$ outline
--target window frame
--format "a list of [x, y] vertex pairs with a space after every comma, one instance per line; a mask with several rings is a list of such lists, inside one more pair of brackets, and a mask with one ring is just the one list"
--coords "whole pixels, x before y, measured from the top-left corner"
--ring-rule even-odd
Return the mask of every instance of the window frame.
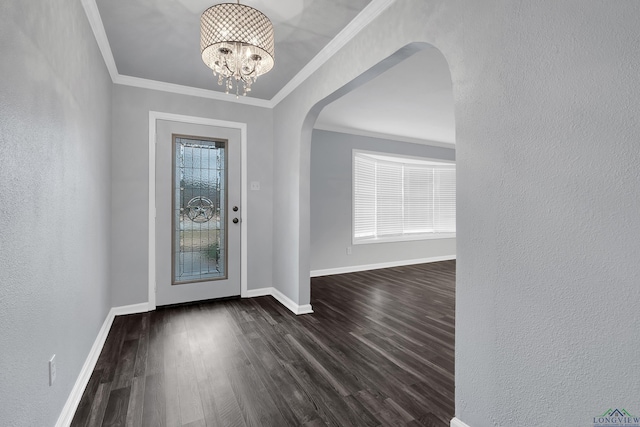
[[406, 164], [417, 161], [423, 163], [432, 163], [436, 166], [441, 165], [451, 165], [456, 166], [456, 160], [447, 160], [425, 157], [407, 155], [358, 149], [352, 149], [352, 181], [351, 228], [351, 241], [352, 245], [362, 245], [383, 243], [416, 241], [427, 240], [456, 238], [456, 232], [426, 233], [415, 233], [398, 235], [394, 235], [372, 238], [361, 238], [357, 239], [355, 235], [356, 219], [356, 211], [355, 207], [356, 203], [356, 155], [361, 154], [389, 159], [409, 160]]

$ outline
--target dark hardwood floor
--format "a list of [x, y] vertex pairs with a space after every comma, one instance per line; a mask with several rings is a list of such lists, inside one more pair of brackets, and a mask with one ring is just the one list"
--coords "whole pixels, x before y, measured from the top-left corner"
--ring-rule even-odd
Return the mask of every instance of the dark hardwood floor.
[[312, 279], [313, 315], [295, 316], [271, 297], [211, 302], [162, 309], [149, 313], [117, 317], [72, 422], [72, 426], [355, 426], [447, 426], [454, 413], [454, 320], [455, 260], [435, 263], [316, 278]]

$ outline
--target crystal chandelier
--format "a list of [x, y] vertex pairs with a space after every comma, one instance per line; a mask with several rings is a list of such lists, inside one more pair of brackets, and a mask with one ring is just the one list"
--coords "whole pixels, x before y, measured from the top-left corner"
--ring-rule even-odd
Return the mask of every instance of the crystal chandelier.
[[201, 52], [204, 63], [213, 70], [213, 74], [218, 77], [218, 84], [225, 87], [225, 92], [229, 93], [235, 86], [236, 96], [239, 96], [239, 87], [242, 83], [244, 97], [251, 89], [251, 85], [256, 81], [257, 77], [270, 71], [274, 65], [274, 34], [272, 22], [262, 13], [256, 9], [240, 4], [239, 0], [237, 3], [222, 3], [209, 8], [201, 15]]

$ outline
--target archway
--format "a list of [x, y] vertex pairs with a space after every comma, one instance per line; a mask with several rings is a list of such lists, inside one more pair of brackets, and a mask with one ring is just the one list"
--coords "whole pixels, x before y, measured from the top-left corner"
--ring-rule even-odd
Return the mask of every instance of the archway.
[[[445, 64], [446, 72], [450, 77], [450, 71], [447, 63], [440, 51], [435, 48], [431, 45], [426, 43], [413, 43], [406, 46], [366, 71], [356, 78], [320, 101], [313, 106], [307, 115], [304, 122], [301, 138], [301, 143], [304, 145], [308, 144], [309, 148], [306, 147], [301, 150], [301, 171], [306, 171], [310, 174], [314, 167], [317, 167], [318, 163], [312, 161], [312, 147], [317, 141], [313, 133], [314, 125], [323, 110], [332, 103], [349, 93], [359, 88], [401, 63], [419, 52], [427, 50], [434, 51], [441, 56]], [[317, 208], [319, 204], [314, 204], [313, 178], [302, 176], [300, 182], [309, 182], [310, 187], [307, 200], [301, 200], [301, 222], [307, 221], [309, 225], [307, 232], [309, 236], [302, 236], [305, 230], [301, 228], [301, 242], [305, 242], [305, 246], [301, 246], [301, 252], [305, 252], [305, 248], [309, 254], [309, 259], [310, 269], [314, 274], [313, 261], [312, 257], [314, 253], [312, 245], [313, 234], [312, 233], [312, 219], [313, 214], [312, 210]], [[322, 278], [324, 279], [315, 279], [315, 300], [319, 310], [329, 311], [326, 301], [330, 300], [324, 298], [325, 292], [328, 283], [335, 284], [341, 283], [338, 281], [330, 283], [330, 279]], [[449, 348], [451, 352], [446, 358], [447, 362], [443, 364], [451, 363], [451, 368], [453, 365], [453, 341], [446, 343], [452, 346]], [[449, 308], [451, 315], [453, 315], [453, 304], [447, 301], [443, 304], [441, 301], [441, 306]], [[333, 155], [351, 157], [348, 153], [342, 150], [336, 150]], [[449, 371], [449, 386], [453, 389], [453, 373]], [[445, 411], [450, 417], [453, 417], [453, 405]], [[342, 313], [357, 313], [358, 310], [353, 311], [348, 307]], [[448, 267], [450, 271], [455, 268], [455, 264], [451, 263]], [[452, 99], [451, 108], [453, 111], [453, 96], [452, 87], [450, 95]], [[359, 277], [360, 283], [364, 283], [357, 273], [352, 276], [347, 277]], [[405, 301], [402, 306], [407, 307], [412, 305]], [[449, 285], [449, 289], [453, 289], [453, 284], [450, 280]], [[308, 219], [303, 218], [305, 213], [309, 215]], [[329, 161], [328, 165], [330, 168], [334, 165]], [[344, 277], [338, 280], [352, 280]], [[395, 286], [401, 286], [399, 279]], [[453, 324], [447, 325], [453, 331]], [[452, 331], [449, 339], [453, 340], [453, 333]], [[301, 286], [308, 282], [301, 281]], [[447, 408], [449, 404], [444, 404], [443, 407]], [[340, 248], [343, 254], [344, 256], [344, 248]], [[344, 181], [342, 185], [348, 185]], [[350, 272], [346, 268], [344, 272]], [[359, 323], [364, 326], [367, 323]], [[345, 308], [340, 305], [339, 309]], [[338, 221], [345, 219], [341, 217]], [[311, 289], [308, 294], [311, 296]], [[420, 318], [418, 315], [413, 318]], [[393, 108], [393, 103], [389, 108]], [[335, 272], [330, 274], [340, 274]], [[451, 391], [451, 396], [453, 396], [453, 391]], [[436, 264], [440, 266], [445, 264]], [[340, 300], [349, 300], [341, 298]], [[341, 269], [335, 268], [336, 271]], [[311, 287], [310, 281], [308, 286]], [[455, 239], [453, 243], [455, 247]], [[455, 250], [453, 254], [455, 258]]]
[[[313, 128], [320, 114], [325, 107], [342, 97], [366, 84], [417, 53], [426, 50], [434, 51], [437, 55], [441, 57], [447, 69], [447, 73], [450, 78], [450, 73], [448, 63], [440, 51], [431, 44], [423, 42], [414, 42], [405, 46], [381, 61], [315, 104], [307, 114], [303, 123], [301, 134], [301, 154], [300, 181], [301, 185], [310, 185], [311, 144]], [[311, 202], [310, 191], [301, 191], [301, 195], [307, 197], [300, 200], [300, 241], [301, 253], [310, 254], [311, 241], [310, 216], [310, 208]], [[303, 255], [300, 260], [300, 273], [311, 271], [309, 255], [305, 261]], [[310, 289], [304, 289], [305, 285], [310, 287], [310, 282], [301, 280], [300, 285], [300, 295], [310, 295]]]

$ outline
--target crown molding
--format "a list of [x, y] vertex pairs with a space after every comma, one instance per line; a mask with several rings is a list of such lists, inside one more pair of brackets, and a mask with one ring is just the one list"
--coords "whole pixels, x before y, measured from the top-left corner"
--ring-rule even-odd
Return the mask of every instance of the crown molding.
[[357, 34], [392, 4], [396, 0], [373, 0], [332, 40], [270, 100], [246, 97], [237, 98], [231, 95], [216, 91], [152, 80], [119, 74], [100, 14], [95, 0], [81, 0], [84, 9], [107, 68], [114, 84], [118, 84], [179, 94], [199, 97], [266, 108], [273, 108], [323, 65], [336, 52], [344, 46]]
[[114, 83], [119, 76], [117, 68], [101, 17], [95, 0], [80, 0], [84, 9], [95, 38], [111, 78]]
[[292, 79], [271, 99], [274, 107], [291, 93], [343, 47], [365, 27], [389, 7], [396, 0], [373, 0], [335, 37]]
[[424, 139], [415, 138], [383, 133], [352, 128], [345, 127], [323, 123], [316, 122], [314, 126], [314, 130], [319, 130], [367, 137], [395, 141], [440, 147], [444, 148], [455, 149], [456, 147], [455, 143], [444, 142]]
[[232, 102], [253, 106], [265, 108], [273, 108], [270, 101], [257, 98], [243, 97], [236, 98], [236, 94], [228, 94], [221, 92], [188, 86], [129, 76], [119, 74], [113, 82], [117, 84], [178, 94], [192, 96], [217, 100], [221, 101]]

